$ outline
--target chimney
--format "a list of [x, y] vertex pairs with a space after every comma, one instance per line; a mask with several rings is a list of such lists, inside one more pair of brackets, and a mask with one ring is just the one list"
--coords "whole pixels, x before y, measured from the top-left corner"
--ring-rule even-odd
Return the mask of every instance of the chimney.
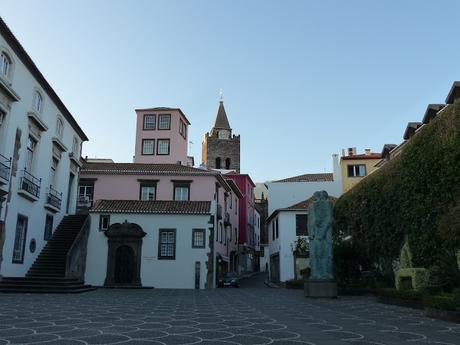
[[365, 155], [369, 156], [370, 154], [371, 156], [371, 149], [367, 148], [363, 151], [365, 151]]
[[352, 148], [348, 148], [348, 156], [352, 156], [356, 155], [356, 147], [350, 147]]

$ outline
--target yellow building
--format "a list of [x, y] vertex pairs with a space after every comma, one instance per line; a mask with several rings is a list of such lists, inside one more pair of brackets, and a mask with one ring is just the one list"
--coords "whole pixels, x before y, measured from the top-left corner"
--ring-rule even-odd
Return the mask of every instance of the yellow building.
[[356, 154], [356, 148], [348, 148], [346, 156], [344, 151], [342, 151], [342, 156], [340, 162], [342, 178], [342, 188], [344, 193], [351, 189], [365, 177], [367, 176], [377, 169], [376, 165], [382, 158], [382, 153], [374, 153], [369, 149], [365, 149], [363, 154]]

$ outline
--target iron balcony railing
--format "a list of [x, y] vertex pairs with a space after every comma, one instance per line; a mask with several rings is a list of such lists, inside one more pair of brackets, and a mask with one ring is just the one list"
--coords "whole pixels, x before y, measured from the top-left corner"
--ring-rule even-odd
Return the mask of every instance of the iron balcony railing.
[[7, 181], [9, 180], [10, 173], [11, 167], [11, 158], [8, 158], [0, 154], [0, 178], [1, 178]]
[[62, 196], [62, 192], [59, 192], [50, 185], [47, 195], [47, 203], [50, 205], [55, 207], [55, 208], [59, 209], [61, 208]]
[[77, 208], [90, 208], [92, 205], [92, 201], [88, 195], [79, 195], [77, 201]]
[[41, 178], [37, 178], [31, 174], [25, 169], [22, 172], [21, 182], [20, 183], [20, 187], [21, 189], [38, 198], [39, 198], [41, 182]]

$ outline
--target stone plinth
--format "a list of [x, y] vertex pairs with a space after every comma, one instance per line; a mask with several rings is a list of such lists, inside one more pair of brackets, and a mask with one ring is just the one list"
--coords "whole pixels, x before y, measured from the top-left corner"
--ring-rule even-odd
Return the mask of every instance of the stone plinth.
[[325, 280], [307, 279], [304, 283], [304, 292], [306, 297], [319, 298], [337, 298], [337, 284], [335, 280]]

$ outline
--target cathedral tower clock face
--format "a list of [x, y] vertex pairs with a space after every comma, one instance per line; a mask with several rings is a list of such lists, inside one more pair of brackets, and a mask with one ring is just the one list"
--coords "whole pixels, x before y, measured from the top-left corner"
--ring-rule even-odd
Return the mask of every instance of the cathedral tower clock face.
[[218, 133], [218, 138], [221, 139], [228, 139], [230, 138], [230, 134], [229, 131], [225, 130], [220, 130]]

